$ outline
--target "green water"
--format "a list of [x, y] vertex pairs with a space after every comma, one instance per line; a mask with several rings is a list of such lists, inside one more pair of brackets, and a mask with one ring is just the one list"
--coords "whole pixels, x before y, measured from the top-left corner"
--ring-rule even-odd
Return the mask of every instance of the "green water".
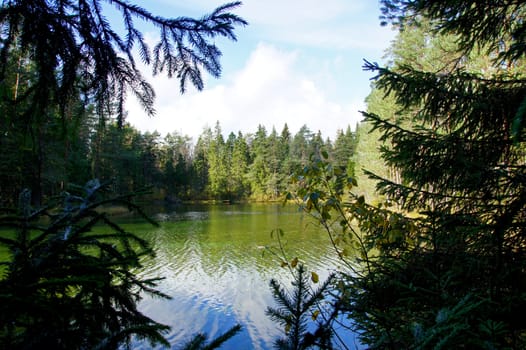
[[[322, 278], [338, 266], [333, 249], [326, 234], [293, 206], [287, 207], [265, 204], [244, 205], [216, 205], [187, 207], [152, 215], [161, 222], [161, 227], [156, 228], [146, 224], [126, 224], [126, 228], [153, 242], [157, 254], [155, 258], [144, 261], [144, 269], [139, 273], [144, 276], [166, 278], [159, 284], [159, 289], [174, 298], [170, 300], [144, 298], [139, 308], [156, 320], [173, 327], [167, 338], [175, 348], [198, 332], [204, 332], [212, 336], [222, 333], [238, 322], [242, 324], [243, 331], [223, 346], [223, 349], [271, 349], [273, 340], [282, 332], [265, 314], [266, 307], [274, 304], [268, 284], [273, 277], [289, 285], [290, 272], [280, 266], [280, 260], [269, 251], [267, 247], [277, 248], [276, 234], [273, 239], [270, 232], [279, 228], [285, 232], [283, 239], [285, 251], [290, 259], [297, 256], [303, 261], [309, 270], [316, 271]], [[138, 349], [147, 349], [150, 345], [137, 343], [134, 347]]]

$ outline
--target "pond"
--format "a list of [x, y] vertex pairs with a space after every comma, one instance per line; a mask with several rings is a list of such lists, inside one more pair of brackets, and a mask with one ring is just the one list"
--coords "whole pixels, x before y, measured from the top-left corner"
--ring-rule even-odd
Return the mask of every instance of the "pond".
[[[140, 302], [140, 309], [155, 320], [173, 327], [166, 337], [176, 348], [201, 331], [212, 337], [219, 335], [237, 323], [242, 325], [243, 331], [223, 345], [222, 349], [271, 349], [274, 339], [282, 334], [283, 330], [266, 316], [265, 310], [274, 304], [269, 285], [271, 278], [276, 279], [286, 286], [290, 286], [291, 274], [288, 269], [281, 267], [280, 258], [271, 252], [279, 252], [279, 246], [275, 230], [279, 228], [285, 233], [281, 240], [288, 259], [298, 257], [309, 271], [315, 271], [322, 279], [339, 266], [334, 251], [325, 232], [294, 206], [284, 206], [277, 204], [245, 204], [241, 205], [211, 205], [191, 206], [158, 213], [151, 215], [162, 223], [160, 227], [153, 227], [145, 223], [124, 224], [127, 229], [152, 242], [156, 250], [156, 258], [144, 260], [144, 267], [139, 273], [144, 277], [165, 277], [158, 286], [159, 290], [174, 298], [170, 300], [147, 297]], [[146, 343], [135, 343], [134, 349], [149, 349], [150, 345]], [[352, 336], [346, 339], [348, 348], [357, 348]]]

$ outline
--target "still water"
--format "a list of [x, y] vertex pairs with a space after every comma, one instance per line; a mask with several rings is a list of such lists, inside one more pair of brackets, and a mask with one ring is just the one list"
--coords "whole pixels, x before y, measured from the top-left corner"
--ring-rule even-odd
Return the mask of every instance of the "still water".
[[[291, 277], [289, 270], [280, 266], [280, 259], [271, 252], [279, 252], [277, 238], [270, 233], [278, 228], [284, 231], [282, 241], [288, 260], [298, 256], [308, 270], [317, 272], [322, 279], [339, 266], [334, 251], [325, 233], [307, 216], [298, 211], [297, 207], [268, 204], [249, 204], [245, 205], [222, 205], [194, 206], [165, 211], [151, 215], [162, 223], [159, 228], [144, 224], [126, 224], [127, 228], [152, 242], [156, 250], [156, 258], [144, 260], [144, 268], [139, 273], [144, 277], [165, 277], [158, 286], [159, 290], [173, 297], [169, 300], [147, 297], [140, 302], [140, 309], [155, 320], [173, 327], [166, 337], [175, 349], [199, 332], [203, 332], [212, 337], [219, 335], [237, 323], [242, 325], [243, 331], [223, 345], [222, 349], [271, 349], [273, 340], [282, 334], [282, 330], [265, 315], [266, 307], [274, 305], [269, 285], [271, 278], [277, 279], [289, 288]], [[146, 343], [135, 343], [134, 349], [149, 349], [150, 345]], [[355, 344], [348, 344], [350, 348], [355, 348]]]

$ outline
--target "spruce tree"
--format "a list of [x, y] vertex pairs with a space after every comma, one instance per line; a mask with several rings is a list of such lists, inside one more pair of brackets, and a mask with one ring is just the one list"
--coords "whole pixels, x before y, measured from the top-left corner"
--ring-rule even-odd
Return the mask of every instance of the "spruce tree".
[[244, 135], [239, 131], [234, 143], [232, 153], [232, 166], [229, 179], [231, 188], [233, 189], [233, 195], [238, 199], [242, 199], [247, 197], [249, 193], [249, 187], [247, 177], [249, 162], [249, 149]]
[[221, 199], [226, 199], [227, 191], [228, 191], [227, 184], [228, 177], [227, 174], [228, 169], [227, 158], [227, 147], [225, 143], [219, 121], [217, 121], [208, 149], [208, 156], [209, 168], [208, 170], [209, 186], [210, 195], [214, 198]]
[[[12, 0], [3, 2], [0, 8], [0, 21], [2, 28], [0, 54], [0, 82], [5, 80], [7, 64], [13, 55], [20, 51], [33, 62], [36, 68], [35, 88], [32, 95], [33, 108], [46, 110], [51, 101], [56, 101], [61, 108], [65, 107], [71, 92], [79, 85], [104, 108], [107, 102], [117, 101], [117, 111], [120, 123], [124, 117], [123, 104], [128, 88], [138, 97], [148, 114], [154, 114], [153, 104], [154, 92], [137, 67], [133, 49], [138, 48], [141, 61], [152, 66], [154, 74], [164, 72], [169, 76], [176, 76], [180, 83], [180, 90], [184, 93], [189, 82], [199, 89], [203, 88], [202, 68], [215, 77], [221, 74], [219, 59], [222, 53], [213, 42], [214, 38], [220, 36], [235, 40], [234, 26], [245, 25], [245, 21], [231, 12], [240, 2], [229, 3], [219, 7], [209, 15], [196, 19], [186, 17], [168, 18], [156, 15], [137, 5], [124, 1], [81, 0], [77, 2], [69, 1], [22, 1]], [[136, 27], [136, 20], [147, 23], [158, 29], [160, 38], [152, 50], [148, 47], [143, 35]], [[118, 33], [105, 16], [105, 3], [113, 7], [121, 14], [125, 33]]]
[[[141, 60], [152, 68], [154, 74], [164, 73], [177, 79], [181, 93], [191, 84], [199, 90], [203, 88], [202, 70], [217, 78], [221, 74], [220, 51], [214, 41], [218, 37], [236, 40], [234, 28], [247, 23], [231, 12], [240, 2], [228, 3], [199, 19], [185, 17], [169, 18], [155, 15], [128, 1], [112, 0], [48, 1], [34, 0], [11, 0], [1, 2], [0, 11], [0, 108], [2, 116], [0, 145], [23, 152], [22, 161], [29, 165], [15, 183], [18, 188], [9, 193], [21, 192], [18, 209], [3, 210], [0, 216], [2, 256], [0, 331], [0, 345], [7, 349], [51, 348], [58, 349], [116, 349], [129, 343], [133, 336], [149, 339], [153, 344], [169, 345], [163, 334], [167, 327], [143, 315], [136, 306], [143, 293], [166, 297], [155, 289], [156, 279], [142, 279], [135, 274], [142, 257], [154, 252], [148, 243], [111, 221], [100, 207], [109, 204], [120, 204], [141, 212], [131, 199], [134, 193], [119, 195], [112, 199], [100, 198], [100, 193], [108, 190], [109, 184], [94, 179], [75, 193], [65, 192], [41, 206], [44, 172], [56, 163], [48, 162], [46, 147], [56, 145], [45, 138], [62, 133], [56, 142], [74, 140], [85, 115], [97, 115], [96, 136], [92, 143], [92, 172], [112, 176], [130, 166], [136, 170], [137, 160], [141, 160], [142, 180], [155, 184], [160, 180], [158, 147], [141, 147], [142, 154], [134, 153], [141, 141], [156, 141], [157, 135], [138, 135], [126, 125], [124, 106], [127, 93], [131, 92], [138, 98], [148, 115], [154, 115], [154, 91], [139, 70], [134, 52], [137, 48]], [[144, 22], [158, 29], [159, 38], [153, 49], [149, 48], [141, 32], [136, 28], [136, 21]], [[208, 345], [200, 335], [192, 348], [215, 348], [240, 329], [236, 327]], [[108, 6], [121, 14], [123, 26], [122, 35], [105, 16]], [[141, 180], [133, 177], [138, 171], [112, 183], [122, 189]], [[111, 152], [124, 150], [120, 157], [104, 167], [104, 147]], [[108, 125], [115, 126], [116, 137], [104, 140]], [[93, 229], [96, 224], [106, 224], [107, 233]]]
[[[367, 61], [364, 68], [376, 73], [375, 86], [395, 99], [397, 110], [394, 119], [370, 112], [364, 114], [367, 122], [382, 133], [381, 139], [390, 143], [382, 149], [382, 156], [388, 166], [397, 170], [401, 177], [398, 181], [370, 174], [378, 183], [378, 190], [405, 212], [416, 212], [417, 219], [401, 218], [393, 212], [384, 230], [363, 226], [367, 241], [381, 252], [367, 281], [359, 281], [367, 291], [366, 297], [356, 295], [361, 304], [359, 308], [374, 315], [374, 319], [360, 312], [353, 312], [363, 328], [365, 341], [380, 347], [403, 348], [447, 348], [458, 347], [495, 348], [523, 348], [526, 344], [526, 324], [521, 316], [526, 307], [525, 260], [524, 236], [526, 207], [524, 136], [524, 113], [526, 102], [526, 68], [524, 39], [526, 6], [520, 2], [432, 1], [383, 1], [385, 19], [394, 21], [403, 33], [414, 33], [424, 25], [431, 29], [420, 39], [431, 51], [432, 36], [442, 36], [441, 49], [448, 59], [424, 53], [427, 63], [416, 58], [382, 67]], [[405, 221], [405, 227], [395, 223]]]
[[[356, 190], [356, 180], [342, 175], [324, 157], [316, 159], [293, 178], [299, 189], [289, 197], [300, 200], [305, 210], [316, 213], [316, 218], [328, 230], [343, 264], [350, 270], [338, 281], [340, 311], [349, 317], [349, 327], [358, 333], [362, 342], [374, 349], [440, 349], [463, 348], [492, 349], [498, 348], [521, 349], [526, 347], [526, 323], [523, 316], [526, 305], [526, 253], [525, 246], [526, 191], [525, 134], [526, 78], [525, 35], [526, 3], [514, 1], [385, 1], [383, 17], [396, 25], [404, 39], [393, 47], [394, 58], [385, 68], [367, 61], [364, 68], [374, 73], [375, 99], [384, 94], [393, 107], [382, 111], [380, 102], [364, 114], [366, 123], [380, 135], [382, 157], [388, 168], [397, 172], [396, 176], [369, 173], [386, 200], [371, 206]], [[344, 194], [342, 182], [352, 191]]]
[[[29, 190], [21, 191], [17, 211], [4, 211], [0, 217], [0, 225], [3, 230], [12, 230], [12, 235], [2, 235], [0, 242], [4, 254], [1, 261], [2, 271], [0, 301], [0, 345], [6, 349], [29, 349], [37, 347], [59, 349], [116, 349], [120, 345], [129, 343], [133, 336], [147, 339], [153, 344], [169, 345], [162, 333], [170, 328], [156, 322], [137, 310], [137, 301], [141, 299], [143, 293], [165, 298], [169, 297], [154, 288], [158, 279], [141, 279], [132, 270], [141, 266], [141, 257], [152, 255], [153, 251], [149, 244], [111, 220], [99, 207], [110, 203], [127, 205], [130, 209], [143, 213], [133, 202], [130, 195], [107, 197], [108, 186], [93, 179], [83, 187], [60, 197], [58, 201], [42, 208], [32, 208]], [[94, 225], [100, 225], [98, 233], [93, 231]], [[104, 225], [106, 232], [100, 232]]]
[[268, 161], [270, 152], [269, 147], [267, 131], [263, 125], [258, 125], [258, 128], [253, 138], [250, 149], [252, 163], [251, 163], [248, 176], [252, 195], [255, 199], [261, 200], [266, 198], [268, 194], [267, 189], [268, 191], [267, 183], [270, 173]]
[[[196, 19], [185, 17], [169, 18], [155, 15], [143, 8], [127, 1], [92, 0], [70, 1], [25, 1], [11, 0], [1, 2], [0, 12], [0, 110], [6, 117], [6, 123], [2, 125], [2, 146], [11, 147], [15, 137], [24, 165], [15, 183], [31, 188], [35, 203], [39, 203], [44, 195], [43, 187], [48, 171], [55, 168], [48, 165], [49, 129], [59, 125], [62, 130], [57, 142], [76, 140], [69, 132], [80, 124], [78, 120], [94, 107], [101, 125], [115, 116], [119, 127], [125, 124], [125, 102], [128, 92], [134, 94], [143, 106], [146, 114], [151, 116], [155, 113], [154, 104], [155, 93], [140, 71], [135, 53], [139, 53], [140, 60], [151, 67], [154, 74], [164, 73], [177, 78], [181, 92], [185, 92], [189, 83], [199, 90], [203, 88], [202, 70], [217, 78], [221, 74], [220, 51], [214, 41], [217, 36], [235, 40], [234, 27], [247, 23], [231, 12], [241, 3], [233, 2], [219, 7], [209, 15]], [[137, 22], [150, 25], [158, 31], [159, 37], [153, 48], [148, 47], [141, 31], [137, 29]], [[110, 6], [121, 15], [123, 27], [121, 32], [106, 17]], [[22, 188], [2, 190], [11, 194], [18, 193]], [[16, 203], [16, 196], [7, 199]]]
[[199, 136], [193, 152], [192, 168], [192, 172], [194, 175], [192, 179], [192, 187], [195, 195], [201, 195], [206, 197], [209, 186], [209, 172], [210, 164], [208, 154], [208, 149], [209, 149], [212, 137], [212, 130], [208, 127], [203, 130], [201, 135]]
[[324, 314], [324, 309], [322, 305], [331, 304], [326, 299], [334, 276], [330, 275], [318, 288], [314, 289], [310, 282], [318, 283], [318, 276], [314, 273], [309, 274], [301, 263], [295, 258], [288, 264], [294, 279], [290, 291], [273, 278], [270, 283], [276, 307], [268, 307], [266, 313], [270, 318], [284, 328], [285, 337], [281, 337], [275, 340], [274, 347], [280, 350], [301, 350], [318, 348], [323, 349], [332, 349], [333, 324], [335, 314]]

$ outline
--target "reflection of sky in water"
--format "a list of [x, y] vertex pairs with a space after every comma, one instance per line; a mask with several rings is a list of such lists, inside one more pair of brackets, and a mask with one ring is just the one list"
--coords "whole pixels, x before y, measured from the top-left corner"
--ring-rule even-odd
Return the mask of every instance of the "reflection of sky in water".
[[159, 222], [173, 221], [192, 220], [206, 220], [209, 216], [207, 212], [191, 211], [189, 212], [179, 212], [159, 213], [154, 215], [154, 219]]
[[[251, 207], [248, 212], [244, 207], [233, 209], [229, 206], [223, 206], [224, 210], [206, 211], [193, 211], [163, 214], [165, 223], [150, 234], [157, 253], [156, 258], [145, 262], [145, 268], [142, 274], [152, 277], [161, 276], [165, 278], [157, 288], [174, 298], [170, 300], [144, 298], [139, 308], [156, 321], [170, 325], [172, 329], [167, 337], [172, 345], [179, 346], [198, 332], [203, 332], [212, 337], [221, 334], [237, 323], [242, 323], [243, 331], [227, 342], [222, 349], [270, 349], [275, 338], [281, 335], [281, 329], [265, 315], [266, 308], [274, 304], [269, 285], [270, 279], [275, 278], [289, 288], [291, 276], [288, 270], [280, 267], [278, 259], [267, 252], [264, 256], [262, 246], [276, 246], [276, 240], [270, 238], [270, 231], [278, 227], [285, 229], [286, 251], [290, 258], [297, 256], [306, 263], [307, 269], [316, 271], [323, 280], [337, 264], [326, 236], [322, 233], [311, 232], [314, 226], [298, 224], [299, 215], [278, 215], [282, 219], [276, 220], [277, 214], [284, 214], [279, 211]], [[149, 344], [136, 344], [137, 349], [150, 348]]]

